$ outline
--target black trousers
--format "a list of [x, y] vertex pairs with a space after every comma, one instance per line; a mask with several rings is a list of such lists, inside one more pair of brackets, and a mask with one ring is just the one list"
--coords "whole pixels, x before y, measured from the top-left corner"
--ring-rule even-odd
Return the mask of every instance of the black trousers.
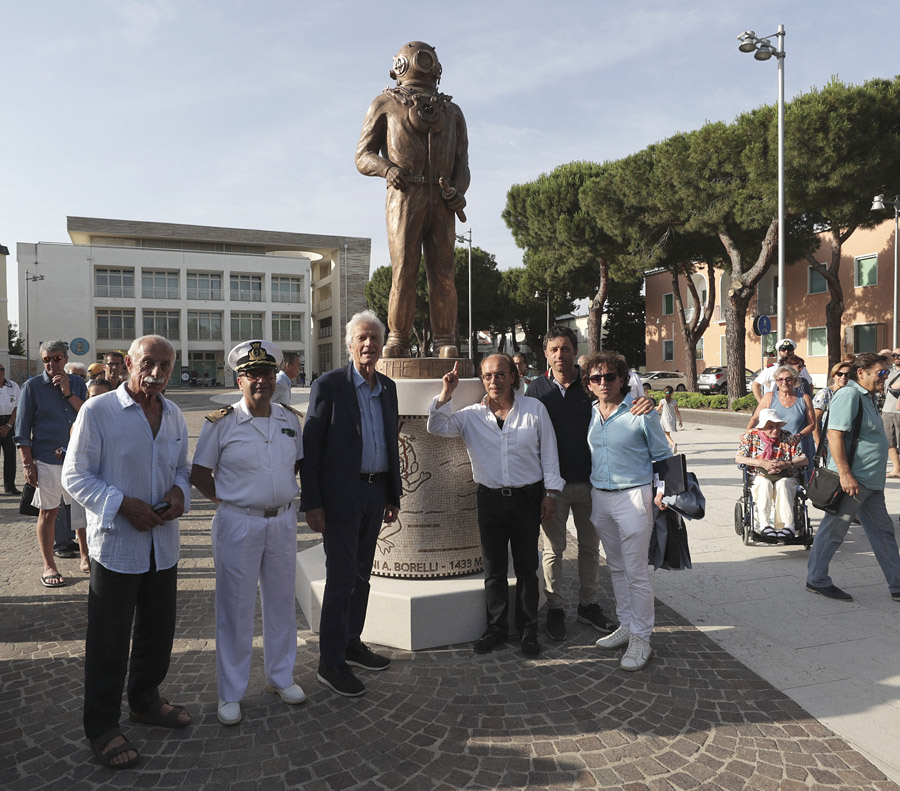
[[108, 570], [92, 558], [88, 608], [88, 621], [85, 650], [85, 694], [83, 718], [84, 731], [88, 739], [94, 739], [119, 725], [123, 686], [128, 672], [127, 698], [131, 710], [142, 713], [148, 711], [160, 697], [158, 689], [168, 671], [174, 637], [176, 609], [177, 565], [163, 571], [157, 571], [151, 554], [151, 570], [141, 574], [124, 574]]
[[514, 624], [517, 631], [522, 634], [537, 629], [539, 590], [537, 571], [539, 566], [538, 543], [540, 524], [540, 508], [544, 493], [543, 482], [511, 491], [512, 496], [503, 496], [501, 492], [479, 485], [477, 492], [478, 519], [484, 563], [487, 618], [488, 628], [495, 628], [504, 634], [508, 633], [508, 546], [511, 550], [516, 580], [516, 590]]
[[382, 526], [387, 499], [387, 481], [382, 480], [371, 483], [357, 480], [350, 483], [347, 494], [355, 503], [354, 518], [345, 523], [333, 523], [326, 510], [326, 530], [323, 535], [326, 558], [326, 581], [320, 617], [320, 662], [323, 666], [336, 667], [344, 664], [347, 646], [358, 644], [365, 623], [370, 587], [369, 581], [378, 537]]
[[[6, 435], [0, 438], [0, 448], [3, 454], [3, 474], [4, 490], [9, 492], [15, 488], [16, 468], [16, 449], [14, 439], [14, 432], [12, 424], [10, 424], [10, 431]], [[8, 423], [8, 418], [6, 423], [0, 423], [0, 425], [4, 425]]]

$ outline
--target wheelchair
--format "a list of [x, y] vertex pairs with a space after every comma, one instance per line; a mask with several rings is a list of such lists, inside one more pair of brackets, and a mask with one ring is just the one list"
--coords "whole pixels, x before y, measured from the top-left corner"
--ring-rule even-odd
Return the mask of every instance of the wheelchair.
[[809, 550], [813, 542], [813, 533], [809, 516], [805, 483], [804, 470], [797, 470], [798, 483], [793, 507], [795, 535], [789, 538], [779, 538], [775, 540], [760, 533], [755, 506], [751, 491], [751, 476], [746, 465], [738, 465], [742, 471], [742, 490], [741, 497], [735, 505], [734, 516], [734, 525], [736, 534], [741, 537], [744, 545], [750, 545], [755, 542], [771, 544], [802, 545]]

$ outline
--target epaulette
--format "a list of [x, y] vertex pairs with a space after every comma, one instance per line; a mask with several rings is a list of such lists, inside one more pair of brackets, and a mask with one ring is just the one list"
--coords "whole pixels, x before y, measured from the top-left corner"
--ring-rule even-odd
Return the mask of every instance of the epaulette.
[[234, 410], [234, 406], [228, 406], [209, 413], [205, 416], [208, 421], [214, 423], [232, 413]]
[[276, 402], [289, 411], [293, 413], [299, 418], [303, 419], [303, 413], [302, 413], [288, 405], [280, 402]]

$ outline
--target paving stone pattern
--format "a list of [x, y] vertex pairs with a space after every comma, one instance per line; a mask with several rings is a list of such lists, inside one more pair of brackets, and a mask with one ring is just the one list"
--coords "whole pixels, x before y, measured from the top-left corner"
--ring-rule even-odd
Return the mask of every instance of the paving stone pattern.
[[[619, 652], [605, 653], [593, 646], [597, 634], [570, 616], [568, 640], [554, 644], [541, 635], [544, 651], [538, 660], [525, 660], [514, 643], [490, 655], [474, 656], [470, 644], [412, 653], [386, 648], [394, 663], [386, 673], [361, 673], [369, 690], [363, 699], [340, 698], [315, 682], [318, 642], [298, 610], [300, 647], [295, 676], [310, 696], [307, 704], [289, 708], [264, 690], [261, 647], [255, 650], [242, 724], [227, 729], [215, 718], [214, 581], [209, 532], [212, 510], [197, 494], [195, 510], [183, 520], [176, 644], [163, 694], [188, 708], [195, 722], [183, 732], [129, 724], [124, 708], [123, 729], [142, 751], [138, 769], [115, 772], [99, 767], [87, 748], [81, 728], [82, 666], [88, 580], [72, 559], [59, 562], [71, 585], [54, 591], [42, 588], [33, 519], [19, 517], [12, 498], [0, 498], [0, 519], [5, 541], [0, 583], [0, 788], [16, 791], [43, 788], [259, 789], [440, 791], [444, 789], [704, 789], [793, 791], [803, 789], [899, 789], [860, 754], [664, 605], [658, 604], [653, 658], [645, 671], [631, 674], [618, 670]], [[204, 410], [186, 412], [192, 439], [198, 434]], [[318, 540], [301, 524], [297, 549], [309, 548]], [[572, 545], [566, 555], [566, 577], [573, 584], [576, 570]]]

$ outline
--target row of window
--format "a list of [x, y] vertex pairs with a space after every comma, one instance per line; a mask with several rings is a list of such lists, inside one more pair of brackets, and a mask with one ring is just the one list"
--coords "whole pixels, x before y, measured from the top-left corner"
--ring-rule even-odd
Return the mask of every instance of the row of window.
[[[135, 338], [135, 311], [127, 309], [97, 309], [96, 314], [97, 339], [129, 340]], [[187, 311], [188, 340], [222, 340], [223, 313], [214, 311]], [[142, 310], [143, 325], [141, 334], [159, 334], [171, 340], [180, 340], [180, 311]], [[249, 340], [263, 336], [264, 313], [230, 312], [231, 341]], [[293, 341], [302, 341], [304, 316], [299, 314], [272, 313], [272, 340], [276, 342]]]
[[[854, 288], [874, 287], [878, 285], [878, 260], [876, 254], [856, 258], [854, 262]], [[827, 282], [824, 276], [813, 268], [808, 267], [808, 295], [826, 293], [828, 289]], [[666, 316], [674, 314], [674, 297], [672, 292], [662, 294], [662, 314]], [[768, 315], [776, 312], [774, 297], [766, 301], [761, 298], [758, 313]], [[700, 292], [701, 304], [705, 304], [705, 292]], [[763, 309], [763, 302], [771, 309]]]
[[[135, 297], [135, 269], [97, 268], [95, 272], [95, 297]], [[181, 299], [180, 273], [176, 271], [156, 270], [142, 270], [141, 275], [141, 296], [145, 299]], [[222, 273], [186, 272], [187, 300], [223, 300], [223, 277]], [[251, 275], [233, 274], [229, 276], [229, 294], [232, 301], [263, 302], [263, 275]], [[298, 303], [303, 302], [303, 278], [284, 276], [271, 276], [271, 302]]]

